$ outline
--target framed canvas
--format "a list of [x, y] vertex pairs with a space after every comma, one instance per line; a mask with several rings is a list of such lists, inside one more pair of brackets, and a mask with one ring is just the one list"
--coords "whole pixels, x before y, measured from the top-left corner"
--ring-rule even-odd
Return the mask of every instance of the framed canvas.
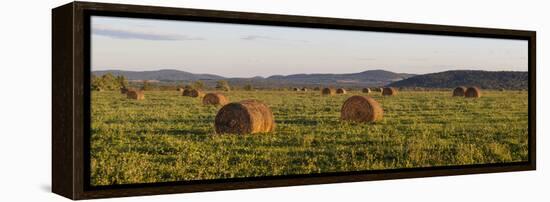
[[73, 199], [82, 199], [300, 185], [533, 170], [536, 168], [535, 100], [536, 32], [530, 31], [283, 15], [83, 2], [74, 2], [52, 9], [52, 156], [52, 192]]

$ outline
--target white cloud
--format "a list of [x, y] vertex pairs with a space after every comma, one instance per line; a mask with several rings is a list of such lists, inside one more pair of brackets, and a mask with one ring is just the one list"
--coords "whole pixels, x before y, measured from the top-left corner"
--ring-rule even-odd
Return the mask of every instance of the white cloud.
[[171, 33], [161, 32], [150, 30], [153, 28], [145, 29], [142, 28], [138, 29], [125, 29], [108, 26], [100, 24], [94, 24], [92, 27], [92, 34], [97, 35], [120, 39], [138, 39], [145, 40], [170, 41], [193, 40], [204, 40], [203, 38], [199, 37], [190, 36], [182, 34], [176, 33]]

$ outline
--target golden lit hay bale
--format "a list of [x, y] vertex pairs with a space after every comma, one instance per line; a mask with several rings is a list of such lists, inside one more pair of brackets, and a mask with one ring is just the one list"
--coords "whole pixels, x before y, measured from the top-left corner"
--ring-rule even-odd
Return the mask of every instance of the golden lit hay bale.
[[335, 90], [332, 88], [323, 88], [322, 93], [322, 95], [333, 95], [335, 94]]
[[215, 129], [216, 133], [221, 134], [227, 133], [232, 134], [244, 134], [264, 132], [272, 132], [275, 126], [273, 114], [269, 107], [263, 103], [257, 100], [246, 100], [238, 102], [230, 103], [222, 107], [218, 112], [215, 118]]
[[144, 95], [143, 91], [135, 90], [128, 90], [127, 93], [127, 98], [129, 99], [142, 100], [144, 99]]
[[193, 89], [184, 89], [183, 93], [182, 94], [183, 96], [194, 97], [203, 97], [204, 95], [204, 94], [201, 90]]
[[382, 95], [387, 96], [392, 96], [397, 94], [397, 89], [393, 87], [386, 87], [382, 89]]
[[465, 97], [470, 98], [477, 98], [481, 97], [481, 92], [479, 88], [477, 87], [468, 87], [465, 92]]
[[121, 87], [120, 90], [121, 94], [126, 94], [128, 91], [129, 90], [125, 87]]
[[228, 100], [223, 94], [219, 93], [207, 93], [203, 98], [203, 104], [206, 105], [222, 105], [222, 106], [228, 103]]
[[345, 121], [362, 122], [375, 122], [381, 120], [383, 117], [383, 110], [379, 103], [372, 98], [367, 96], [360, 96], [356, 95], [349, 98], [345, 101], [342, 107], [341, 112], [341, 120]]
[[305, 87], [304, 87], [300, 90], [303, 91], [307, 91], [309, 90]]
[[346, 94], [347, 93], [345, 89], [341, 88], [339, 88], [336, 90], [336, 94]]
[[300, 91], [300, 89], [298, 88], [293, 88], [293, 91]]
[[364, 93], [371, 93], [371, 90], [368, 88], [363, 88], [362, 91]]
[[182, 92], [184, 91], [184, 88], [177, 88], [177, 91]]
[[466, 87], [462, 86], [460, 86], [456, 87], [453, 91], [453, 96], [458, 96], [462, 97], [465, 96]]

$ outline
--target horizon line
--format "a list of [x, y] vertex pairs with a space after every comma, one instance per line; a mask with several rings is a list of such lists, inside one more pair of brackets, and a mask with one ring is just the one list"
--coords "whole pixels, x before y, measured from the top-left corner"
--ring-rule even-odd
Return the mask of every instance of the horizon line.
[[371, 71], [384, 71], [393, 73], [397, 74], [401, 74], [422, 75], [440, 73], [454, 71], [469, 71], [492, 72], [530, 72], [528, 71], [500, 70], [496, 71], [486, 70], [464, 69], [452, 70], [448, 70], [436, 72], [426, 73], [421, 74], [415, 73], [411, 73], [397, 72], [381, 69], [373, 69], [356, 72], [342, 73], [299, 73], [283, 75], [284, 74], [278, 74], [266, 76], [262, 76], [240, 77], [230, 77], [224, 76], [214, 73], [199, 73], [181, 70], [175, 69], [167, 69], [145, 70], [132, 70], [110, 69], [106, 69], [104, 70], [92, 70], [90, 73], [104, 71], [102, 72], [110, 71], [133, 72], [145, 72], [168, 71], [173, 71], [184, 72], [197, 75], [210, 75], [219, 76], [225, 78], [257, 78], [255, 77], [267, 78], [275, 76], [280, 76], [303, 75], [326, 74], [354, 74], [366, 72]]

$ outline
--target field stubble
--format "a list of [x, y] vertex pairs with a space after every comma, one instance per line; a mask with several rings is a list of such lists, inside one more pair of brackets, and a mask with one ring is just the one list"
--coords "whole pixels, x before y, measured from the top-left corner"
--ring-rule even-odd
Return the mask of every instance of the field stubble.
[[452, 97], [452, 91], [428, 92], [401, 92], [396, 96], [384, 97], [375, 92], [370, 95], [382, 105], [384, 112], [384, 119], [374, 124], [360, 124], [339, 121], [341, 107], [345, 99], [362, 92], [352, 91], [345, 95], [324, 96], [318, 91], [297, 92], [287, 91], [234, 91], [225, 93], [229, 100], [236, 101], [247, 99], [260, 99], [272, 108], [276, 122], [275, 132], [247, 135], [219, 135], [214, 132], [214, 119], [219, 106], [205, 106], [200, 99], [180, 96], [180, 92], [160, 91], [145, 91], [146, 100], [129, 100], [118, 92], [92, 92], [91, 165], [91, 185], [102, 185], [161, 182], [320, 173], [422, 167], [527, 161], [527, 132], [527, 92], [509, 91], [484, 91], [483, 97], [476, 99]]

